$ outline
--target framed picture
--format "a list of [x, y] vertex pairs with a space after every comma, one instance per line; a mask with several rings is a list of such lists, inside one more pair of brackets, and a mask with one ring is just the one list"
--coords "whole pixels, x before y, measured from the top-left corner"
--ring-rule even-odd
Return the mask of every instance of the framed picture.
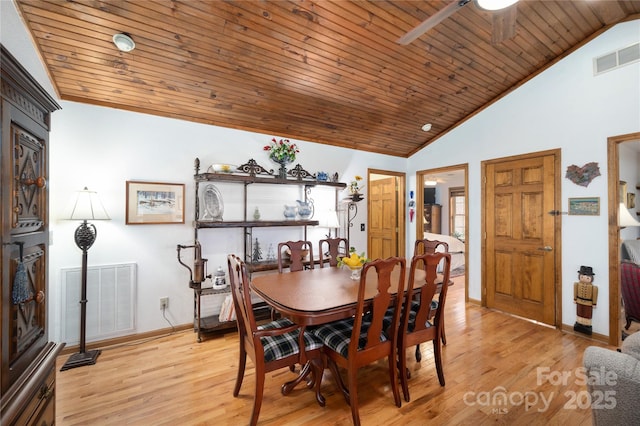
[[164, 183], [131, 181], [126, 181], [126, 224], [165, 224], [184, 223], [184, 196], [185, 184]]
[[580, 215], [599, 216], [600, 212], [600, 197], [586, 197], [584, 198], [569, 198], [568, 215]]
[[624, 204], [627, 208], [627, 182], [625, 181], [619, 181], [619, 197], [618, 201]]
[[627, 193], [627, 208], [632, 209], [630, 208], [635, 208], [635, 193]]

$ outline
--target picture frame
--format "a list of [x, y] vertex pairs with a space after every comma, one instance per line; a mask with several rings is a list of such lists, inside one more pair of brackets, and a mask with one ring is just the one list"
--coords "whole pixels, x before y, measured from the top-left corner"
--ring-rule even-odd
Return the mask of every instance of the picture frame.
[[184, 200], [185, 188], [184, 184], [158, 182], [130, 181], [126, 181], [126, 224], [130, 225], [143, 224], [176, 224], [185, 223], [185, 205]]
[[635, 208], [635, 198], [636, 194], [631, 192], [629, 193], [627, 193], [627, 208], [632, 209], [630, 208]]
[[568, 198], [568, 214], [571, 215], [600, 216], [600, 197], [583, 197], [579, 198]]
[[618, 201], [622, 203], [627, 207], [627, 182], [625, 181], [619, 181], [619, 199]]

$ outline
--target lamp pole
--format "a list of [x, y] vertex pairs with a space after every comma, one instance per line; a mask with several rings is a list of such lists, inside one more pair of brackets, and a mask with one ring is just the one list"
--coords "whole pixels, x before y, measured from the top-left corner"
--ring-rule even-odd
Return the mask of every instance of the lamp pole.
[[86, 351], [87, 295], [87, 269], [88, 249], [96, 242], [97, 230], [94, 225], [88, 222], [88, 220], [108, 220], [109, 217], [104, 209], [95, 192], [89, 190], [85, 187], [83, 191], [79, 191], [72, 207], [69, 219], [74, 220], [83, 220], [74, 233], [74, 239], [77, 246], [82, 252], [81, 287], [80, 310], [80, 333], [79, 352], [72, 354], [62, 367], [60, 371], [64, 371], [73, 368], [82, 366], [95, 364], [101, 352], [99, 349]]
[[97, 235], [97, 231], [94, 225], [84, 220], [82, 224], [77, 228], [74, 235], [76, 244], [82, 251], [81, 290], [80, 309], [81, 307], [80, 330], [80, 337], [79, 352], [70, 356], [61, 369], [61, 371], [86, 365], [92, 365], [96, 363], [97, 359], [102, 350], [96, 350], [86, 351], [86, 317], [87, 313], [86, 309], [87, 299], [87, 267], [88, 249], [92, 246], [96, 239]]

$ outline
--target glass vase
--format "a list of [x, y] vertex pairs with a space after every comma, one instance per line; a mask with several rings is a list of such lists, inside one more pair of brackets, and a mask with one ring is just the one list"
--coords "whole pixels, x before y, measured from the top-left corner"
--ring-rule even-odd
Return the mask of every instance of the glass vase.
[[359, 267], [351, 267], [351, 273], [350, 278], [353, 280], [360, 280], [361, 276], [362, 268], [361, 266]]

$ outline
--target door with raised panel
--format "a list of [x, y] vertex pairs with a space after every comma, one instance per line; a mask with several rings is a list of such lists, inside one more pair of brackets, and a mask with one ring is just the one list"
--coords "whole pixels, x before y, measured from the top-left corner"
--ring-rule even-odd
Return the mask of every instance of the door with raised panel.
[[552, 325], [556, 325], [556, 254], [555, 250], [558, 216], [552, 213], [556, 211], [557, 156], [553, 153], [487, 162], [485, 166], [485, 198], [483, 214], [486, 234], [485, 249], [485, 279], [486, 303], [488, 307]]
[[398, 255], [398, 226], [397, 207], [398, 201], [396, 177], [388, 177], [387, 178], [375, 180], [370, 180], [369, 185], [369, 228], [368, 257], [372, 259], [385, 258]]

